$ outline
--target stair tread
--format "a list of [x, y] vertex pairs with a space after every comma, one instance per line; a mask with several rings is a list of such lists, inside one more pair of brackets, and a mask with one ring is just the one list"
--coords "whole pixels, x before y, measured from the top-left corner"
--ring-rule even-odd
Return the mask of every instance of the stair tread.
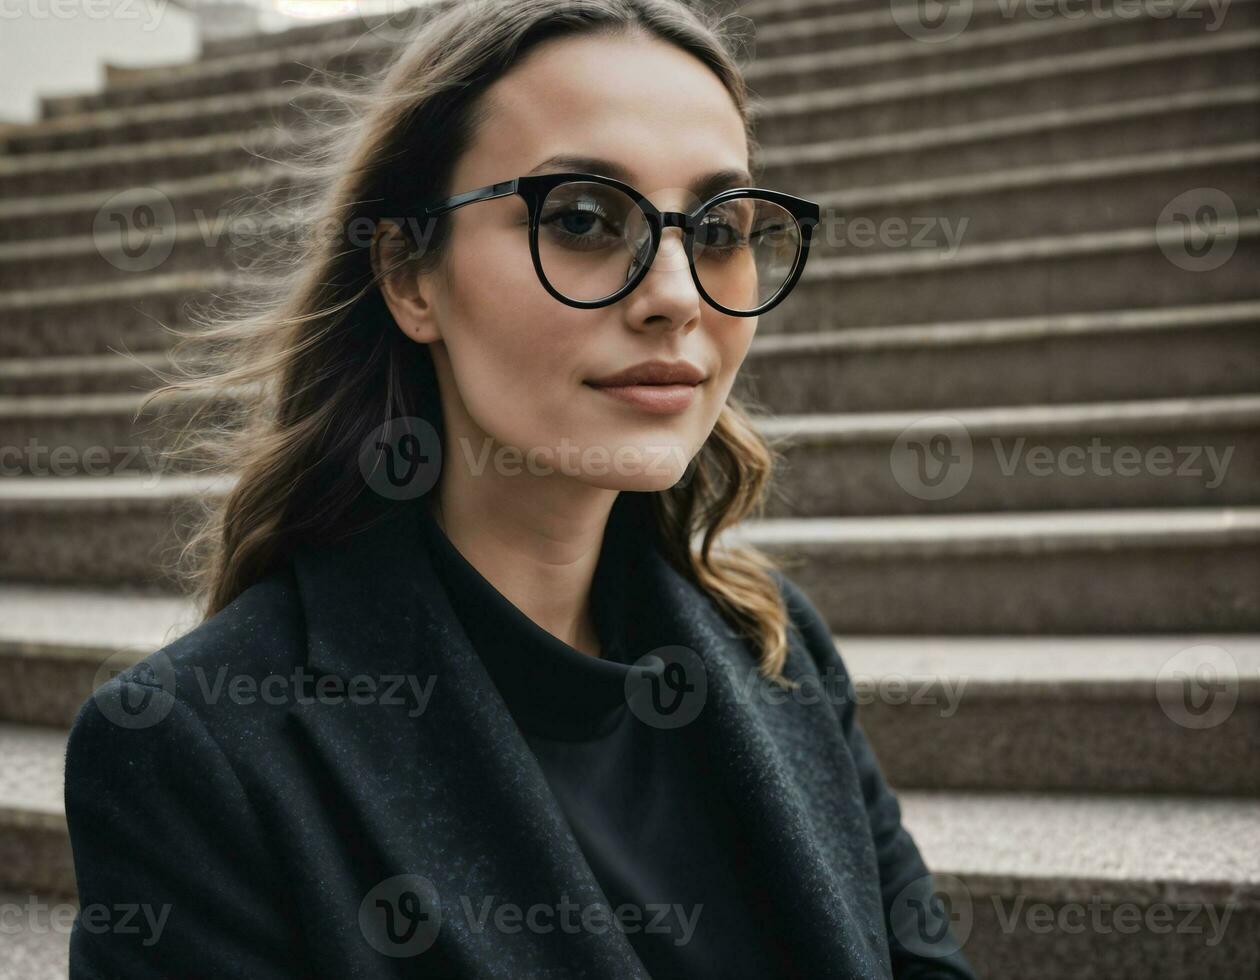
[[4, 931], [0, 933], [0, 980], [67, 980], [69, 933], [77, 903], [64, 896], [53, 897], [36, 895], [29, 892], [0, 891], [0, 907], [7, 912]]
[[55, 818], [64, 816], [64, 764], [68, 731], [52, 727], [0, 723], [0, 818], [9, 823], [24, 815], [44, 826], [55, 825]]
[[1158, 96], [1097, 103], [1068, 109], [1056, 109], [883, 134], [818, 141], [800, 145], [770, 145], [762, 150], [761, 159], [767, 166], [801, 162], [825, 163], [895, 152], [908, 152], [1016, 135], [1159, 115], [1174, 111], [1253, 103], [1260, 99], [1260, 85], [1238, 85], [1209, 89], [1162, 93]]
[[115, 590], [41, 586], [16, 583], [0, 583], [0, 651], [38, 656], [73, 656], [86, 652], [99, 657], [120, 650], [142, 650], [146, 655], [162, 647], [169, 638], [195, 622], [195, 607], [187, 600], [173, 596], [122, 592]]
[[971, 89], [1014, 85], [1056, 76], [1095, 72], [1117, 67], [1132, 67], [1142, 63], [1243, 50], [1260, 45], [1260, 30], [1246, 30], [1218, 36], [1148, 42], [1016, 61], [1011, 63], [910, 76], [852, 86], [791, 94], [760, 97], [751, 104], [755, 114], [796, 113], [897, 101], [920, 97], [928, 93], [959, 92]]
[[1227, 896], [1240, 901], [1260, 899], [1260, 800], [1097, 794], [995, 793], [943, 791], [904, 791], [899, 794], [905, 820], [934, 875], [985, 876], [1018, 884], [1022, 894], [1037, 893], [1041, 898], [1066, 897], [1083, 884], [1114, 887], [1117, 894], [1124, 894], [1124, 886], [1160, 884], [1160, 901], [1218, 901]]
[[162, 474], [156, 480], [153, 474], [120, 473], [108, 476], [56, 477], [18, 477], [0, 480], [0, 504], [16, 501], [40, 503], [77, 502], [109, 502], [158, 501], [226, 491], [235, 478], [229, 474]]
[[[1196, 429], [1216, 425], [1253, 425], [1260, 421], [1260, 395], [1225, 395], [1164, 399], [1148, 399], [1111, 402], [1002, 406], [917, 411], [840, 413], [782, 414], [757, 420], [759, 430], [776, 437], [819, 437], [859, 439], [893, 439], [908, 427], [932, 419], [949, 418], [961, 423], [970, 435], [1006, 433], [1031, 434], [1050, 432], [1076, 432], [1092, 426], [1109, 426], [1119, 431]], [[4, 399], [0, 399], [0, 416], [4, 410]]]
[[1223, 648], [1236, 662], [1241, 692], [1253, 698], [1260, 694], [1260, 634], [1151, 634], [1147, 635], [1041, 636], [921, 636], [865, 635], [833, 636], [847, 669], [857, 678], [930, 677], [936, 680], [965, 681], [974, 692], [976, 686], [1026, 697], [1056, 694], [1071, 698], [1080, 697], [1082, 687], [1101, 691], [1134, 690], [1149, 698], [1162, 669], [1174, 655], [1192, 647], [1203, 645]]
[[1083, 546], [1093, 548], [1192, 545], [1260, 541], [1260, 507], [1188, 507], [1009, 512], [860, 517], [772, 518], [746, 521], [729, 530], [733, 537], [752, 543], [815, 549], [832, 547], [921, 548], [934, 546], [951, 550], [985, 547], [1004, 549]]
[[817, 353], [827, 350], [879, 349], [978, 343], [1102, 333], [1260, 322], [1260, 300], [1058, 314], [870, 327], [852, 327], [822, 331], [766, 334], [755, 337], [749, 355], [764, 356], [797, 353]]

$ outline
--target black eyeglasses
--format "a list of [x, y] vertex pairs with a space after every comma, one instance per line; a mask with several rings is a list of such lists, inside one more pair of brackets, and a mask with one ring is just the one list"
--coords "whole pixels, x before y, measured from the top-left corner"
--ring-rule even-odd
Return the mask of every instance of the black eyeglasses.
[[813, 229], [820, 221], [820, 207], [816, 203], [776, 191], [744, 187], [722, 191], [690, 213], [660, 211], [638, 191], [617, 179], [595, 174], [565, 172], [520, 177], [461, 193], [424, 209], [422, 219], [432, 218], [471, 203], [517, 194], [528, 206], [529, 241], [534, 267], [544, 288], [561, 303], [580, 308], [598, 308], [617, 302], [641, 283], [658, 251], [664, 228], [682, 228], [684, 249], [697, 290], [710, 305], [729, 315], [749, 317], [764, 313], [784, 300], [804, 270]]

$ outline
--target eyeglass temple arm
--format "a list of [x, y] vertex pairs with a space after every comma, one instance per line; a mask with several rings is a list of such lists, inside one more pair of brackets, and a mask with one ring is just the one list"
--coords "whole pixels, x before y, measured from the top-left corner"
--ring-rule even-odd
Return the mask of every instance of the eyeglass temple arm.
[[518, 180], [514, 179], [486, 186], [456, 195], [425, 209], [422, 218], [434, 217], [471, 203], [503, 197], [517, 192]]

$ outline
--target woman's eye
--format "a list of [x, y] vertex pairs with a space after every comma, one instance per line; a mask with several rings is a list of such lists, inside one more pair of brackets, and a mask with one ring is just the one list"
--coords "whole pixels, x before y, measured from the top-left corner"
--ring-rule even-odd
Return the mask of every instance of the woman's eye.
[[699, 244], [707, 248], [727, 249], [737, 247], [746, 244], [746, 240], [741, 236], [737, 228], [722, 222], [705, 222], [701, 227], [699, 235]]
[[552, 232], [575, 242], [594, 243], [604, 239], [615, 239], [619, 237], [606, 212], [599, 205], [592, 203], [576, 202], [573, 206], [557, 209], [542, 219], [542, 224], [548, 227]]

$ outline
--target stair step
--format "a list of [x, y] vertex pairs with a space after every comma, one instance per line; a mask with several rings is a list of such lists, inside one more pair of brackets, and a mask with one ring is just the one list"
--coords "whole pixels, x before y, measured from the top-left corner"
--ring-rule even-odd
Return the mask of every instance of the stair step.
[[[1093, 10], [1083, 16], [1010, 19], [1001, 17], [977, 18], [961, 34], [916, 42], [905, 34], [882, 43], [867, 44], [855, 50], [845, 47], [774, 57], [760, 57], [744, 70], [752, 89], [763, 97], [810, 92], [822, 87], [886, 81], [928, 72], [939, 73], [1010, 66], [1052, 56], [1127, 48], [1141, 44], [1174, 43], [1220, 36], [1256, 28], [1259, 9], [1253, 0], [1234, 1], [1226, 14], [1219, 4], [1209, 5], [1207, 0], [1191, 0], [1181, 6], [1185, 16], [1157, 16], [1152, 6], [1127, 5], [1118, 10]], [[972, 4], [973, 12], [990, 5]]]
[[55, 588], [6, 583], [0, 585], [0, 720], [69, 728], [79, 707], [106, 676], [160, 648], [198, 621], [193, 606], [182, 598], [98, 589]]
[[303, 109], [318, 109], [328, 98], [316, 86], [288, 87], [257, 92], [252, 91], [117, 109], [99, 110], [17, 126], [0, 135], [0, 153], [8, 156], [0, 167], [0, 176], [41, 170], [58, 162], [51, 155], [114, 145], [123, 156], [152, 141], [209, 137], [264, 128], [272, 128], [301, 119]]
[[758, 333], [738, 376], [736, 393], [779, 414], [949, 409], [989, 405], [1056, 404], [1157, 397], [1183, 397], [1250, 393], [1260, 389], [1260, 301], [1175, 307], [1153, 307], [1101, 312], [790, 333]]
[[767, 146], [885, 134], [977, 122], [1098, 104], [1102, 93], [1107, 101], [1136, 99], [1166, 88], [1168, 77], [1177, 77], [1177, 92], [1198, 91], [1260, 82], [1260, 60], [1254, 56], [1260, 45], [1260, 31], [1244, 30], [1221, 35], [1160, 41], [1026, 59], [1015, 63], [917, 76], [766, 98], [753, 102], [757, 138]]
[[[1260, 635], [1201, 635], [1167, 636], [969, 637], [849, 636], [836, 638], [842, 658], [856, 689], [859, 721], [875, 748], [887, 779], [898, 788], [1260, 795], [1260, 769], [1254, 765], [1260, 721]], [[838, 687], [812, 693], [842, 703]], [[1201, 668], [1217, 690], [1193, 680]]]
[[225, 95], [298, 83], [323, 81], [327, 72], [333, 80], [342, 75], [369, 75], [380, 71], [399, 50], [399, 44], [386, 38], [364, 33], [354, 38], [335, 38], [173, 65], [155, 67], [132, 73], [127, 81], [110, 84], [101, 92], [67, 97], [64, 101], [45, 100], [45, 107], [54, 109], [49, 118], [65, 118], [98, 111], [152, 105], [206, 96]]
[[0, 891], [0, 908], [6, 909], [6, 929], [0, 937], [0, 980], [66, 980], [68, 973], [68, 953], [69, 935], [79, 904], [66, 897]]
[[[296, 130], [275, 125], [260, 125], [254, 119], [253, 127], [206, 135], [168, 137], [164, 132], [158, 139], [59, 150], [0, 158], [0, 216], [14, 215], [4, 228], [36, 215], [49, 203], [58, 214], [66, 205], [96, 212], [109, 197], [126, 192], [135, 194], [149, 187], [164, 193], [164, 185], [175, 180], [197, 180], [200, 186], [224, 194], [235, 189], [224, 181], [241, 181], [241, 173], [248, 175], [249, 189], [287, 180], [290, 173], [271, 161], [290, 155], [297, 144]], [[76, 227], [80, 232], [91, 229], [91, 222]], [[48, 234], [37, 228], [34, 238]]]
[[734, 544], [744, 540], [774, 554], [829, 618], [829, 625], [836, 633], [921, 634], [1077, 634], [1121, 632], [1256, 632], [1260, 624], [1260, 507], [1033, 512], [1021, 513], [831, 518], [777, 518], [746, 522], [728, 532]]
[[820, 203], [823, 221], [815, 232], [819, 258], [876, 255], [910, 249], [948, 253], [961, 245], [1050, 235], [1081, 234], [1155, 224], [1170, 201], [1187, 188], [1212, 188], [1230, 197], [1237, 214], [1260, 214], [1260, 190], [1254, 177], [1260, 162], [1260, 140], [1066, 163], [987, 169], [977, 173], [838, 190], [805, 188], [804, 195]]
[[66, 729], [3, 723], [0, 727], [0, 891], [29, 890], [63, 896], [75, 896], [76, 887], [65, 822], [63, 790]]
[[[955, 251], [906, 248], [857, 257], [811, 259], [789, 300], [766, 316], [761, 328], [767, 332], [818, 330], [952, 320], [987, 319], [1127, 309], [1142, 306], [1183, 306], [1201, 302], [1251, 301], [1257, 298], [1257, 282], [1253, 273], [1260, 251], [1260, 216], [1240, 216], [1234, 221], [1221, 212], [1220, 245], [1206, 257], [1214, 266], [1199, 266], [1186, 248], [1184, 233], [1171, 219], [1123, 229], [1036, 237], [1006, 241], [965, 243]], [[1209, 199], [1194, 191], [1196, 204]]]
[[170, 589], [174, 584], [167, 570], [178, 554], [178, 530], [206, 496], [224, 492], [231, 478], [171, 474], [149, 475], [119, 474], [103, 477], [59, 478], [15, 478], [0, 480], [0, 535], [7, 543], [0, 555], [0, 579], [69, 584], [110, 584]]
[[[1119, 17], [1155, 17], [1162, 13], [1157, 3], [1140, 10], [1118, 3], [1094, 2], [1086, 9], [1081, 5], [1043, 3], [1038, 0], [975, 0], [967, 5], [954, 8], [936, 23], [924, 24], [920, 18], [921, 8], [912, 2], [894, 2], [867, 9], [805, 10], [790, 18], [767, 20], [756, 17], [754, 45], [756, 57], [766, 59], [907, 40], [941, 46], [964, 40], [983, 28], [1034, 21]], [[1204, 30], [1212, 30], [1218, 11], [1181, 7], [1182, 16], [1205, 23]]]
[[218, 290], [240, 291], [244, 281], [228, 274], [201, 271], [196, 273], [152, 273], [124, 280], [40, 290], [11, 290], [0, 294], [0, 357], [53, 356], [103, 354], [113, 350], [150, 350], [175, 339], [163, 327], [176, 328], [185, 327], [188, 304], [212, 299]]
[[321, 21], [313, 24], [291, 27], [282, 31], [219, 39], [206, 39], [202, 46], [202, 59], [207, 60], [235, 56], [243, 53], [290, 46], [297, 43], [334, 39], [352, 39], [367, 31], [372, 31], [383, 24], [387, 27], [390, 19], [387, 15], [361, 14], [351, 17], [345, 17]]
[[[202, 141], [172, 141], [160, 161], [137, 157], [120, 164], [112, 152], [84, 151], [84, 165], [72, 171], [47, 171], [51, 184], [76, 188], [68, 193], [55, 192], [29, 197], [0, 199], [0, 244], [94, 235], [101, 213], [108, 207], [131, 209], [147, 204], [165, 219], [198, 227], [207, 225], [217, 217], [235, 214], [239, 208], [280, 200], [294, 184], [294, 173], [284, 166], [259, 164], [258, 145], [245, 150], [246, 142], [261, 143], [253, 134], [238, 134], [239, 160], [220, 160], [221, 147], [233, 143], [231, 139], [218, 140], [207, 156]], [[290, 141], [272, 139], [268, 153], [280, 152]], [[242, 165], [220, 169], [223, 162]], [[84, 191], [84, 186], [102, 189]], [[169, 174], [171, 179], [154, 179]]]
[[[756, 23], [754, 41], [755, 56], [762, 61], [849, 48], [857, 49], [878, 44], [921, 40], [914, 33], [919, 29], [913, 15], [917, 12], [912, 4], [890, 3], [874, 9], [853, 11], [842, 9], [837, 12], [809, 12], [791, 19]], [[1044, 16], [1037, 4], [1010, 0], [975, 0], [969, 6], [965, 25], [947, 18], [939, 25], [940, 39], [931, 42], [940, 45], [947, 45], [980, 28], [1027, 21], [1040, 15], [1045, 19], [1064, 17], [1065, 11], [1052, 9]], [[1098, 5], [1084, 16], [1106, 16], [1112, 12]], [[923, 32], [929, 39], [932, 32]]]
[[[105, 65], [106, 92], [135, 85], [148, 86], [164, 78], [176, 78], [188, 72], [194, 65], [203, 70], [213, 71], [215, 65], [222, 61], [239, 59], [241, 55], [262, 53], [279, 49], [300, 50], [331, 41], [350, 42], [371, 30], [382, 18], [374, 16], [355, 16], [273, 31], [228, 38], [203, 40], [200, 57], [194, 62], [136, 68]], [[41, 97], [41, 114], [45, 119], [79, 114], [98, 104], [102, 93], [95, 92]]]
[[1237, 86], [1169, 93], [1059, 109], [882, 134], [762, 148], [760, 157], [765, 167], [804, 187], [877, 187], [893, 178], [904, 182], [999, 171], [1004, 167], [1041, 166], [1227, 144], [1260, 132], [1260, 85]]
[[769, 513], [775, 517], [813, 517], [1002, 511], [1084, 510], [1097, 508], [1214, 507], [1260, 503], [1260, 396], [1237, 396], [1074, 405], [1001, 407], [948, 411], [932, 416], [917, 412], [793, 415], [758, 420], [758, 427], [784, 454], [784, 468]]
[[949, 896], [955, 934], [978, 976], [1049, 980], [1070, 976], [1098, 980], [1121, 977], [1179, 980], [1188, 976], [1252, 977], [1260, 967], [1260, 804], [1256, 800], [1028, 793], [907, 792], [900, 795], [904, 821], [920, 848], [939, 891]]
[[173, 366], [167, 352], [111, 353], [106, 354], [53, 357], [34, 357], [0, 360], [0, 401], [16, 396], [40, 396], [134, 392], [148, 391], [159, 383], [154, 371], [169, 372]]

